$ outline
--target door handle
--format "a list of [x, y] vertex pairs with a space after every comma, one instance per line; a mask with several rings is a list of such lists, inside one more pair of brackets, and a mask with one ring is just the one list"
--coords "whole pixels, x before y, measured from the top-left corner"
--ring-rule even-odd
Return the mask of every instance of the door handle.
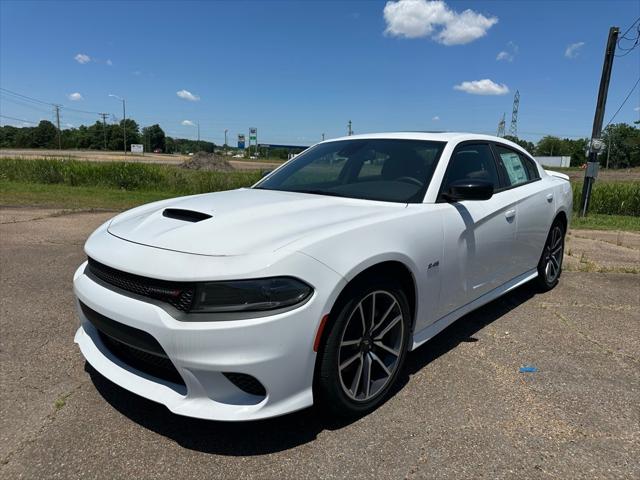
[[512, 209], [505, 212], [505, 216], [507, 220], [510, 220], [514, 218], [516, 214], [516, 210], [514, 209]]
[[551, 193], [546, 195], [546, 199], [549, 203], [553, 201], [553, 194]]

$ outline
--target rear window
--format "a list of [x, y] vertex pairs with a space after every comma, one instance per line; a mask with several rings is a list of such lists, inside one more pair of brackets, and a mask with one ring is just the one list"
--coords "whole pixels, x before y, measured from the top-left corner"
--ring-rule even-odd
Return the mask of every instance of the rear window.
[[504, 170], [507, 184], [508, 187], [518, 186], [539, 178], [535, 164], [528, 158], [524, 155], [511, 149], [496, 145], [496, 151], [500, 159], [500, 163]]

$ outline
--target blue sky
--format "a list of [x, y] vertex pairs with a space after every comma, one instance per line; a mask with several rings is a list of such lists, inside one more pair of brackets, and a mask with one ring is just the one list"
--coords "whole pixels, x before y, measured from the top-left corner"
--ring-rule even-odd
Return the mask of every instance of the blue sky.
[[[563, 136], [589, 136], [608, 29], [615, 24], [624, 31], [640, 14], [639, 1], [456, 1], [394, 5], [381, 1], [263, 2], [33, 2], [0, 1], [0, 87], [25, 95], [80, 110], [121, 114], [121, 106], [109, 93], [127, 98], [127, 115], [143, 125], [159, 123], [169, 135], [194, 138], [197, 130], [182, 121], [201, 122], [201, 137], [221, 144], [227, 127], [231, 140], [255, 125], [260, 142], [306, 144], [345, 134], [347, 121], [352, 120], [355, 133], [404, 130], [450, 130], [494, 133], [501, 115], [506, 112], [508, 130], [514, 91], [520, 90], [519, 136], [533, 141], [548, 133]], [[618, 107], [640, 75], [640, 47], [630, 54], [615, 59], [605, 123]], [[52, 118], [51, 107], [13, 100], [1, 95], [0, 114], [31, 121]], [[631, 122], [639, 119], [640, 91], [638, 87], [615, 120]], [[62, 109], [62, 124], [76, 125], [93, 123], [98, 116]], [[21, 124], [2, 117], [2, 124]]]

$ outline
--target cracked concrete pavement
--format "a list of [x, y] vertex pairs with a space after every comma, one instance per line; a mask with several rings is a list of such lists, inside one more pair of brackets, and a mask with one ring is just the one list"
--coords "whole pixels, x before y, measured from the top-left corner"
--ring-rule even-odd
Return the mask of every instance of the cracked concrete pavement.
[[[406, 371], [394, 396], [377, 411], [350, 424], [339, 424], [319, 416], [313, 409], [262, 422], [235, 424], [200, 421], [172, 415], [163, 407], [123, 391], [87, 366], [72, 339], [77, 325], [72, 302], [71, 275], [83, 260], [82, 243], [92, 230], [114, 214], [106, 212], [91, 213], [30, 209], [1, 209], [0, 214], [0, 278], [3, 286], [0, 307], [0, 476], [6, 478], [470, 478], [640, 478], [640, 275], [615, 272], [638, 264], [639, 236], [574, 231], [568, 245], [578, 256], [614, 271], [607, 273], [577, 267], [563, 273], [560, 285], [548, 294], [537, 294], [527, 285], [465, 317], [409, 357]], [[535, 364], [538, 373], [518, 373], [522, 364]]]

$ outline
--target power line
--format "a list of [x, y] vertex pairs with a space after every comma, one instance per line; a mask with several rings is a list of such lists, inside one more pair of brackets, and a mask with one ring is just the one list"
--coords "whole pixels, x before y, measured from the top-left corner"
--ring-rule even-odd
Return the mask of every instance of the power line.
[[625, 38], [626, 40], [626, 35], [636, 24], [636, 23], [640, 22], [640, 17], [638, 17], [629, 27], [620, 37], [621, 38]]
[[19, 97], [39, 103], [45, 104], [48, 105], [53, 105], [53, 103], [47, 102], [30, 97], [4, 88], [0, 87], [0, 90]]
[[[25, 95], [0, 87], [0, 91], [6, 92], [6, 93], [14, 96], [24, 100], [46, 105], [55, 107], [56, 104], [49, 102], [44, 101]], [[101, 112], [96, 112], [78, 109], [62, 105], [58, 105], [65, 110], [94, 115], [99, 115]]]
[[0, 117], [16, 121], [33, 124], [33, 125], [37, 125], [37, 123], [35, 122], [30, 121], [22, 119], [9, 116], [3, 115], [0, 114]]
[[609, 126], [616, 116], [618, 114], [625, 104], [630, 97], [633, 92], [640, 82], [640, 76], [636, 81], [634, 85], [625, 98], [620, 106], [613, 115], [605, 127]]
[[[628, 38], [626, 35], [630, 30], [640, 22], [640, 17], [638, 17], [629, 27], [618, 39], [616, 45], [618, 50], [626, 52], [622, 54], [616, 54], [615, 57], [624, 57], [630, 53], [639, 45], [640, 41], [640, 24], [637, 28], [635, 37]], [[632, 46], [627, 48], [622, 46], [621, 44], [623, 40], [634, 42]]]

